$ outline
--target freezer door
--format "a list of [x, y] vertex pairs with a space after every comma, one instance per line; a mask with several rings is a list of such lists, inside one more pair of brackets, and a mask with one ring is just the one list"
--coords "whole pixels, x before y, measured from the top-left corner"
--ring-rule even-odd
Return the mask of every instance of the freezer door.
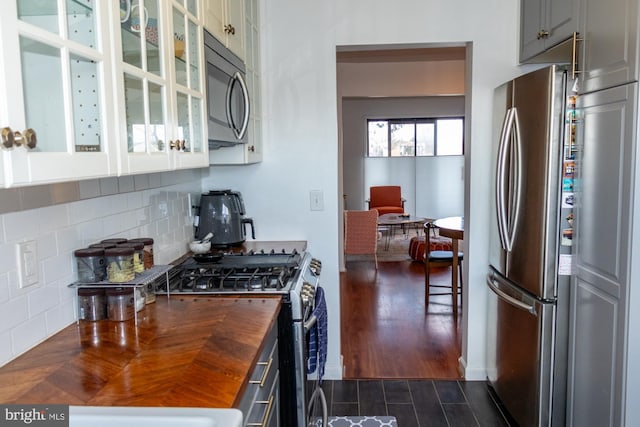
[[[511, 281], [542, 299], [553, 299], [556, 295], [556, 269], [558, 233], [562, 143], [564, 136], [564, 118], [566, 75], [552, 66], [522, 76], [512, 81], [508, 86], [498, 88], [495, 93], [494, 116], [503, 117], [502, 125], [494, 124], [494, 143], [493, 156], [495, 164], [494, 191], [494, 207], [490, 248], [490, 264]], [[504, 105], [504, 114], [500, 114], [500, 105]]]
[[536, 427], [550, 424], [551, 416], [553, 349], [553, 340], [555, 309], [555, 304], [542, 302], [522, 292], [492, 270], [487, 277], [487, 284], [493, 292], [490, 302], [489, 337], [488, 380], [498, 396], [510, 414], [521, 427]]

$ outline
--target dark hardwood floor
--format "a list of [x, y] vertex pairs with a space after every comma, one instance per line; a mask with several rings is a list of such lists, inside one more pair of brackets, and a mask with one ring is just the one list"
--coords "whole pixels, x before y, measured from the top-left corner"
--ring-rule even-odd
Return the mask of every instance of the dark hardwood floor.
[[[394, 262], [379, 262], [379, 269], [375, 270], [373, 261], [349, 261], [346, 265], [346, 272], [341, 273], [341, 349], [344, 360], [344, 379], [436, 379], [457, 380], [461, 378], [457, 368], [461, 345], [460, 320], [462, 310], [458, 310], [458, 318], [453, 318], [451, 296], [433, 296], [426, 311], [424, 300], [424, 272], [422, 264], [408, 261]], [[431, 270], [432, 283], [450, 283], [451, 271], [448, 267]]]

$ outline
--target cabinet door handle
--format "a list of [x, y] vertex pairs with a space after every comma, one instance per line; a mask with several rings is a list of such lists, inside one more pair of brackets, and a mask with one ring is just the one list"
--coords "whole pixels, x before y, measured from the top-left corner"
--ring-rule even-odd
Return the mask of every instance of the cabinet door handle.
[[537, 40], [544, 39], [548, 38], [550, 34], [549, 31], [542, 29], [537, 33]]
[[235, 35], [235, 28], [230, 24], [224, 26], [224, 31], [228, 34]]
[[15, 143], [15, 139], [14, 134], [10, 127], [5, 127], [1, 129], [0, 133], [2, 142], [2, 146], [6, 148], [12, 148]]
[[275, 396], [271, 395], [268, 402], [264, 401], [259, 401], [255, 402], [258, 403], [267, 404], [267, 408], [264, 415], [261, 423], [248, 423], [245, 425], [250, 426], [256, 426], [265, 427], [267, 424], [271, 411], [273, 405], [274, 397]]
[[270, 358], [268, 362], [259, 362], [256, 364], [261, 365], [266, 365], [266, 367], [260, 380], [252, 380], [248, 382], [251, 384], [259, 384], [261, 388], [262, 387], [263, 387], [265, 383], [273, 361], [273, 358]]

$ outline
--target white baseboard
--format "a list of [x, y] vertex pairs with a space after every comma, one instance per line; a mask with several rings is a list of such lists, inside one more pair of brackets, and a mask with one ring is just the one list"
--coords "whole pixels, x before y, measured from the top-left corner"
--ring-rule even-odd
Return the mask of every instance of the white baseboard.
[[460, 375], [466, 380], [474, 381], [479, 380], [483, 381], [487, 379], [487, 374], [485, 369], [471, 369], [467, 367], [466, 361], [462, 356], [458, 360], [459, 363], [458, 368]]

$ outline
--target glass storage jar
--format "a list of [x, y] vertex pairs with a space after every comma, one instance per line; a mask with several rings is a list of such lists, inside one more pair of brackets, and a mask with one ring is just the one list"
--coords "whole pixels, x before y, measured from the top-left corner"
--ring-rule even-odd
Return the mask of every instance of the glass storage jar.
[[75, 259], [76, 257], [78, 281], [86, 283], [94, 283], [102, 281], [106, 279], [106, 268], [104, 256], [104, 249], [100, 248], [85, 248], [74, 251]]
[[80, 288], [77, 290], [78, 302], [78, 318], [81, 320], [96, 321], [105, 319], [107, 316], [107, 305], [105, 291], [103, 288]]
[[106, 290], [107, 302], [107, 311], [109, 320], [122, 321], [133, 318], [135, 314], [135, 309], [134, 292], [133, 288], [123, 288], [119, 287]]
[[134, 249], [133, 258], [133, 267], [135, 273], [141, 273], [145, 270], [143, 258], [144, 258], [144, 243], [140, 242], [132, 242], [128, 241], [128, 242], [121, 244], [117, 245], [117, 247], [130, 247]]
[[154, 266], [154, 262], [153, 247], [154, 241], [152, 238], [145, 237], [141, 238], [137, 238], [128, 240], [128, 242], [140, 242], [144, 244], [144, 255], [143, 259], [144, 263], [144, 268], [149, 269]]
[[93, 243], [95, 244], [91, 244], [87, 247], [92, 248], [99, 248], [106, 249], [116, 247], [116, 244], [112, 243]]
[[105, 249], [105, 256], [107, 276], [107, 280], [115, 283], [119, 283], [132, 281], [135, 277], [133, 258], [134, 248], [128, 247], [117, 247], [113, 248]]
[[108, 238], [110, 239], [105, 239], [99, 242], [102, 243], [113, 244], [115, 245], [124, 243], [128, 242], [126, 238]]

